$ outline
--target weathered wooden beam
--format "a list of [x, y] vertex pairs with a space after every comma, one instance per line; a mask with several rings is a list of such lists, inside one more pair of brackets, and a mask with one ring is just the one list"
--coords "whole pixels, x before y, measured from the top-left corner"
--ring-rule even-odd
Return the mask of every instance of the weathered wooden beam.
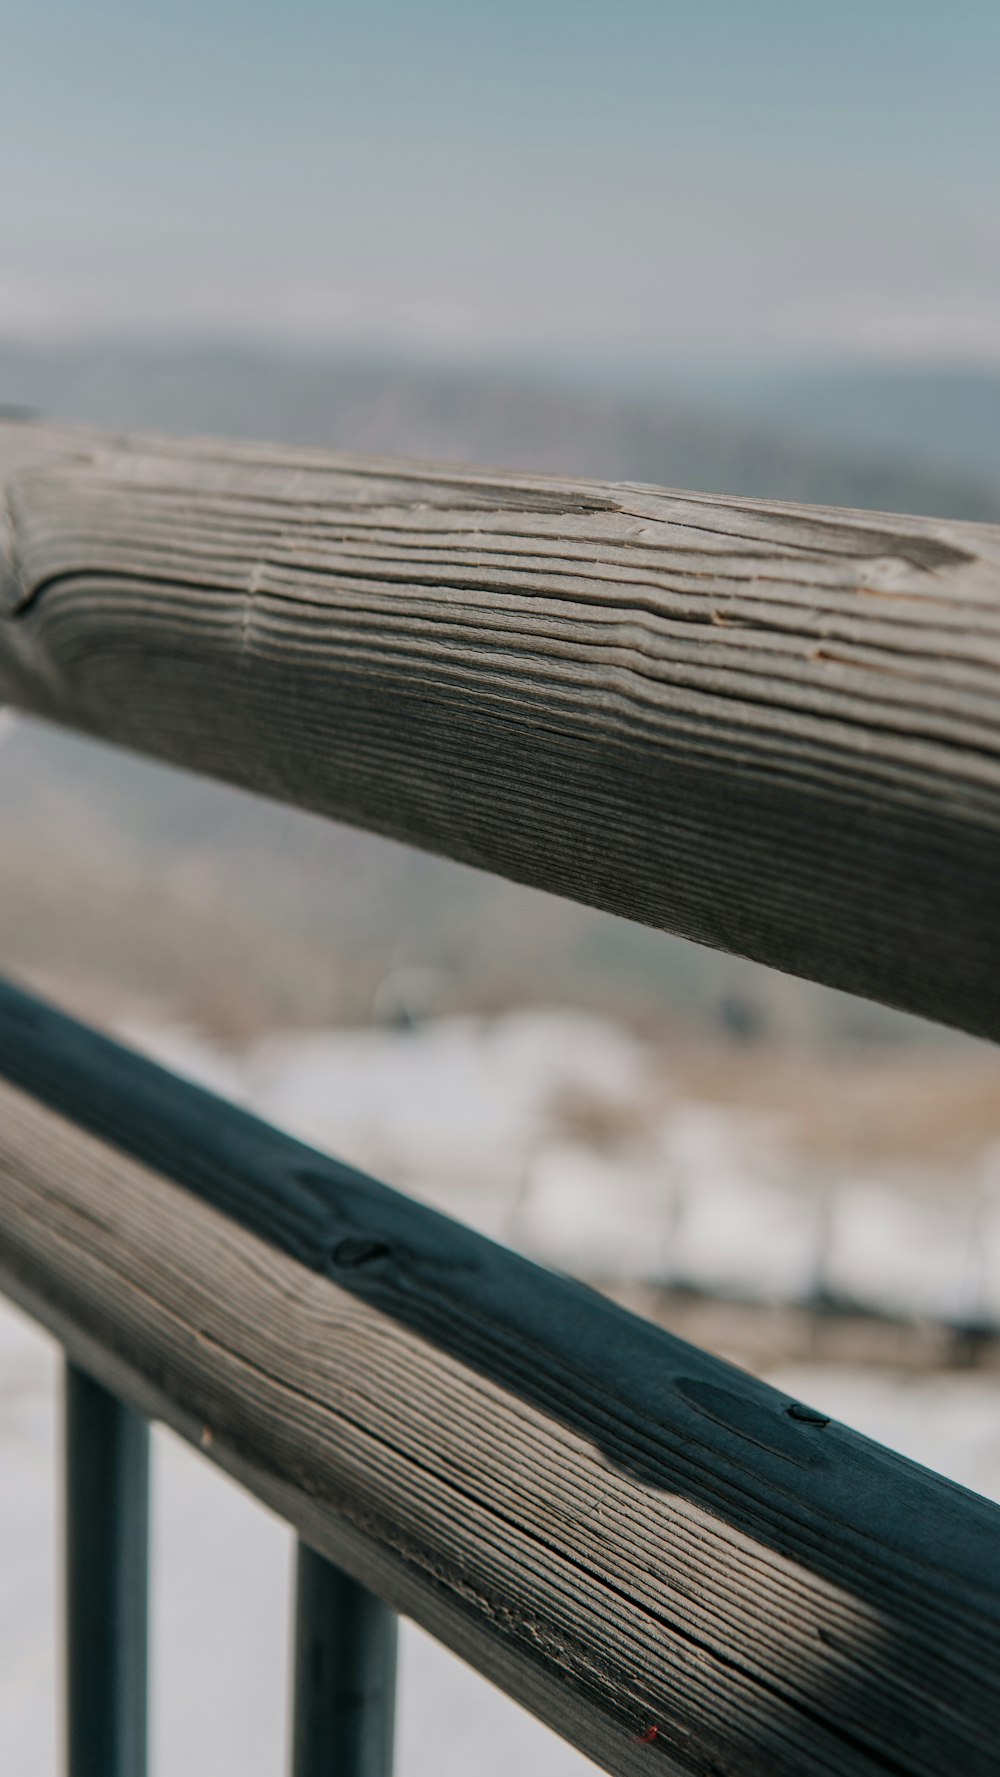
[[0, 992], [0, 1286], [51, 1328], [80, 1363], [139, 1410], [166, 1420], [283, 1515], [316, 1549], [395, 1608], [409, 1614], [613, 1773], [745, 1777], [992, 1775], [1000, 1742], [1000, 1509], [892, 1454], [603, 1300], [279, 1134], [9, 988]]
[[0, 584], [0, 696], [92, 734], [733, 952], [995, 1037], [1000, 1035], [1000, 529], [276, 449], [112, 437], [7, 424], [0, 429], [4, 564]]

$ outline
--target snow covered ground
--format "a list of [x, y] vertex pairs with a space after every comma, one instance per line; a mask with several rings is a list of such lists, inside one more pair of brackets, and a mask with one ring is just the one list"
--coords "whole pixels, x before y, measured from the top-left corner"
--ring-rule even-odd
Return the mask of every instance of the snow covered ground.
[[767, 1300], [809, 1302], [819, 1289], [873, 1311], [978, 1324], [1000, 1323], [1000, 1144], [993, 1143], [959, 1165], [888, 1155], [845, 1159], [792, 1152], [779, 1119], [747, 1108], [700, 1101], [675, 1091], [659, 1055], [612, 1021], [576, 1012], [525, 1010], [494, 1018], [458, 1017], [430, 1021], [411, 1032], [380, 1028], [269, 1036], [235, 1057], [215, 1049], [196, 1033], [174, 1027], [132, 1026], [121, 1034], [166, 1064], [242, 1101], [271, 1122], [550, 1265], [592, 1278], [633, 1278]]

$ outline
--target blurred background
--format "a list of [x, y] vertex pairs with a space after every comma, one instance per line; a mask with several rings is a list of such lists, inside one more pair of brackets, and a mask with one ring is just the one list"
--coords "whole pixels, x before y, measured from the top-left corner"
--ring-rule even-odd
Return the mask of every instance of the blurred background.
[[[0, 407], [57, 419], [401, 454], [1000, 523], [1000, 10], [985, 1], [842, 0], [836, 11], [791, 0], [619, 0], [312, 4], [0, 0]], [[561, 1268], [979, 1489], [1000, 1495], [1000, 1066], [995, 1051], [954, 1034], [76, 739], [0, 712], [0, 968], [314, 1142]], [[165, 1438], [160, 1449], [156, 1777], [280, 1768], [285, 1536]], [[30, 1777], [55, 1771], [51, 1591], [38, 1584], [37, 1552], [51, 1532], [53, 1356], [6, 1313], [0, 1325], [0, 1572], [15, 1577], [0, 1590], [0, 1764]], [[401, 1771], [559, 1772], [581, 1762], [409, 1631], [404, 1662]], [[208, 1686], [192, 1615], [231, 1653]]]

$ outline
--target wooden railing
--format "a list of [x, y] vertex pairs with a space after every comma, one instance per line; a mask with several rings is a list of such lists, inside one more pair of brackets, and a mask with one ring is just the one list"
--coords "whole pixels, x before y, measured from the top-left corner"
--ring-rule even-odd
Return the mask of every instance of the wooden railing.
[[[1000, 1510], [602, 1300], [304, 1147], [8, 987], [0, 997], [0, 1285], [62, 1340], [71, 1360], [69, 1519], [72, 1777], [142, 1772], [145, 1459], [141, 1421], [161, 1417], [286, 1518], [302, 1538], [295, 1772], [387, 1772], [391, 1753], [392, 1611], [405, 1611], [613, 1774], [993, 1773], [1000, 1741]], [[1000, 533], [982, 528], [343, 458], [0, 427], [6, 522], [0, 620], [0, 695], [44, 716], [421, 845], [989, 1035], [1000, 1029], [997, 915], [1000, 854]]]

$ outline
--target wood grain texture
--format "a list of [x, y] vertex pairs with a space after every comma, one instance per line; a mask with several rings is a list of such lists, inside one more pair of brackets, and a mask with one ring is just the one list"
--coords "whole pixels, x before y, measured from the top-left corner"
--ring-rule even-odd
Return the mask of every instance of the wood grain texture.
[[994, 1037], [1000, 1035], [997, 915], [1000, 856], [1000, 529], [973, 526], [278, 450], [99, 435], [0, 425], [4, 528], [0, 602], [0, 696], [92, 734], [733, 952]]
[[5, 986], [0, 1011], [0, 1285], [66, 1341], [75, 1358], [141, 1410], [163, 1417], [287, 1518], [322, 1554], [421, 1623], [614, 1774], [683, 1773], [690, 1777], [993, 1774], [1000, 1737], [1000, 1510], [810, 1411], [637, 1318], [302, 1146]]

